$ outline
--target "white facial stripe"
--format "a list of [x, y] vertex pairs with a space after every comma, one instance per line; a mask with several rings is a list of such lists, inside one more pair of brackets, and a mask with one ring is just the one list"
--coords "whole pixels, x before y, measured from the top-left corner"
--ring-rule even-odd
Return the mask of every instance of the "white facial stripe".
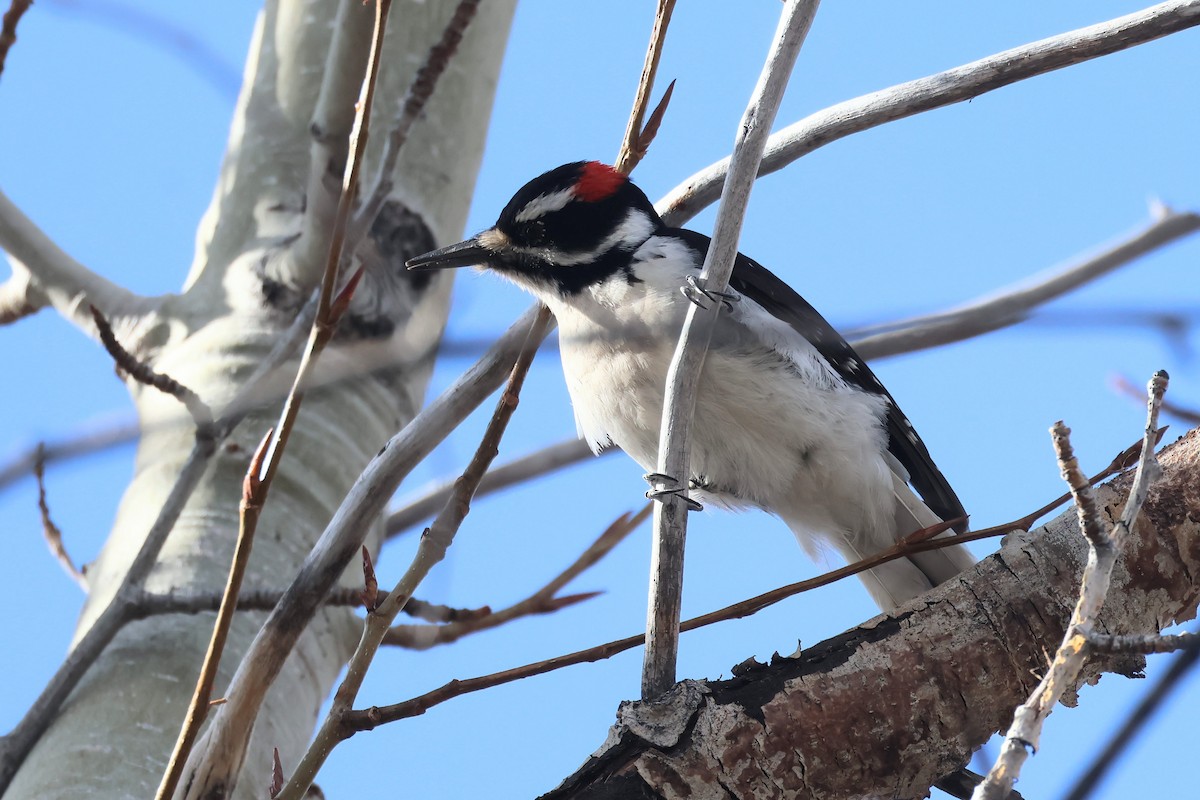
[[654, 224], [648, 215], [641, 210], [631, 209], [621, 223], [602, 241], [592, 250], [587, 252], [566, 254], [551, 251], [547, 257], [558, 266], [572, 266], [592, 262], [610, 250], [618, 247], [631, 251], [649, 238], [654, 230]]
[[569, 203], [576, 199], [572, 189], [568, 188], [539, 196], [530, 201], [515, 217], [515, 222], [524, 222], [532, 220], [563, 208]]

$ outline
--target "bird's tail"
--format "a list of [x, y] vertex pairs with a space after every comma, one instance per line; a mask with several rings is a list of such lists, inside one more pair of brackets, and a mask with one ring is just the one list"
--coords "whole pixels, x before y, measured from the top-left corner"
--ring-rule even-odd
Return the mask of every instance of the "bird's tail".
[[[887, 562], [857, 575], [881, 609], [889, 611], [971, 567], [976, 561], [964, 546], [956, 545]], [[890, 517], [872, 526], [873, 530], [847, 532], [841, 536], [823, 530], [830, 542], [848, 562], [859, 561], [889, 547], [897, 541], [919, 530], [939, 524], [943, 521], [928, 508], [901, 477], [893, 473], [892, 507]], [[813, 530], [802, 522], [782, 516], [803, 543]]]

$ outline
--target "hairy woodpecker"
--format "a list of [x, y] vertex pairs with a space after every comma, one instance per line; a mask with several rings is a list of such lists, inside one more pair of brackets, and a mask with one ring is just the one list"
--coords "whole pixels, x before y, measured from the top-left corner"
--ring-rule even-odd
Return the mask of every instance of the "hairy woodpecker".
[[[719, 316], [699, 383], [692, 430], [690, 482], [695, 498], [729, 507], [758, 507], [781, 517], [810, 553], [824, 539], [849, 560], [859, 560], [920, 529], [964, 515], [963, 507], [907, 418], [878, 379], [841, 336], [796, 292], [758, 263], [738, 253], [730, 283], [734, 301]], [[482, 265], [517, 283], [551, 308], [560, 328], [561, 359], [579, 430], [596, 451], [614, 443], [647, 470], [655, 469], [666, 374], [687, 309], [688, 279], [698, 277], [711, 239], [699, 233], [666, 227], [645, 194], [619, 172], [599, 162], [576, 162], [553, 169], [523, 186], [503, 209], [496, 224], [466, 241], [408, 260], [408, 269], [423, 270]], [[889, 610], [972, 565], [971, 555], [960, 545], [890, 562], [860, 575], [879, 607]]]

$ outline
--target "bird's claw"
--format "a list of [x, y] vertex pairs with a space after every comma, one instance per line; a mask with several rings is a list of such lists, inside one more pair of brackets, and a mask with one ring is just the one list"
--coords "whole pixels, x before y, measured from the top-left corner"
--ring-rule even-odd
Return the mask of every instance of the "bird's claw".
[[[688, 510], [693, 511], [703, 510], [703, 505], [687, 495], [688, 488], [680, 484], [679, 480], [672, 476], [661, 473], [649, 473], [643, 476], [645, 480], [651, 484], [652, 488], [646, 492], [645, 496], [649, 499], [661, 501], [664, 496], [674, 495], [680, 498], [687, 506]], [[666, 484], [660, 487], [656, 484]]]
[[737, 293], [730, 291], [718, 291], [706, 289], [701, 279], [693, 274], [686, 277], [686, 285], [679, 288], [681, 293], [691, 302], [703, 309], [707, 310], [709, 306], [705, 304], [704, 299], [714, 302], [720, 302], [727, 311], [732, 311], [733, 303], [740, 301], [741, 297]]

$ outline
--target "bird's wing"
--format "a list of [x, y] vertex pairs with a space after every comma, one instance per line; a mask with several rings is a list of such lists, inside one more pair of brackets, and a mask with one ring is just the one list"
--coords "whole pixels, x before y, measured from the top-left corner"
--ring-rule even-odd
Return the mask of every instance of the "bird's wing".
[[[886, 427], [889, 439], [889, 452], [907, 470], [909, 481], [932, 511], [944, 520], [956, 519], [965, 516], [965, 510], [946, 478], [937, 467], [914, 427], [876, 376], [839, 333], [806, 301], [787, 284], [757, 262], [738, 253], [729, 286], [736, 292], [752, 300], [773, 316], [786, 323], [813, 346], [843, 380], [867, 392], [887, 399]], [[709, 237], [683, 229], [672, 231], [701, 253], [701, 262], [710, 242]], [[957, 525], [956, 529], [965, 530], [965, 525]]]

